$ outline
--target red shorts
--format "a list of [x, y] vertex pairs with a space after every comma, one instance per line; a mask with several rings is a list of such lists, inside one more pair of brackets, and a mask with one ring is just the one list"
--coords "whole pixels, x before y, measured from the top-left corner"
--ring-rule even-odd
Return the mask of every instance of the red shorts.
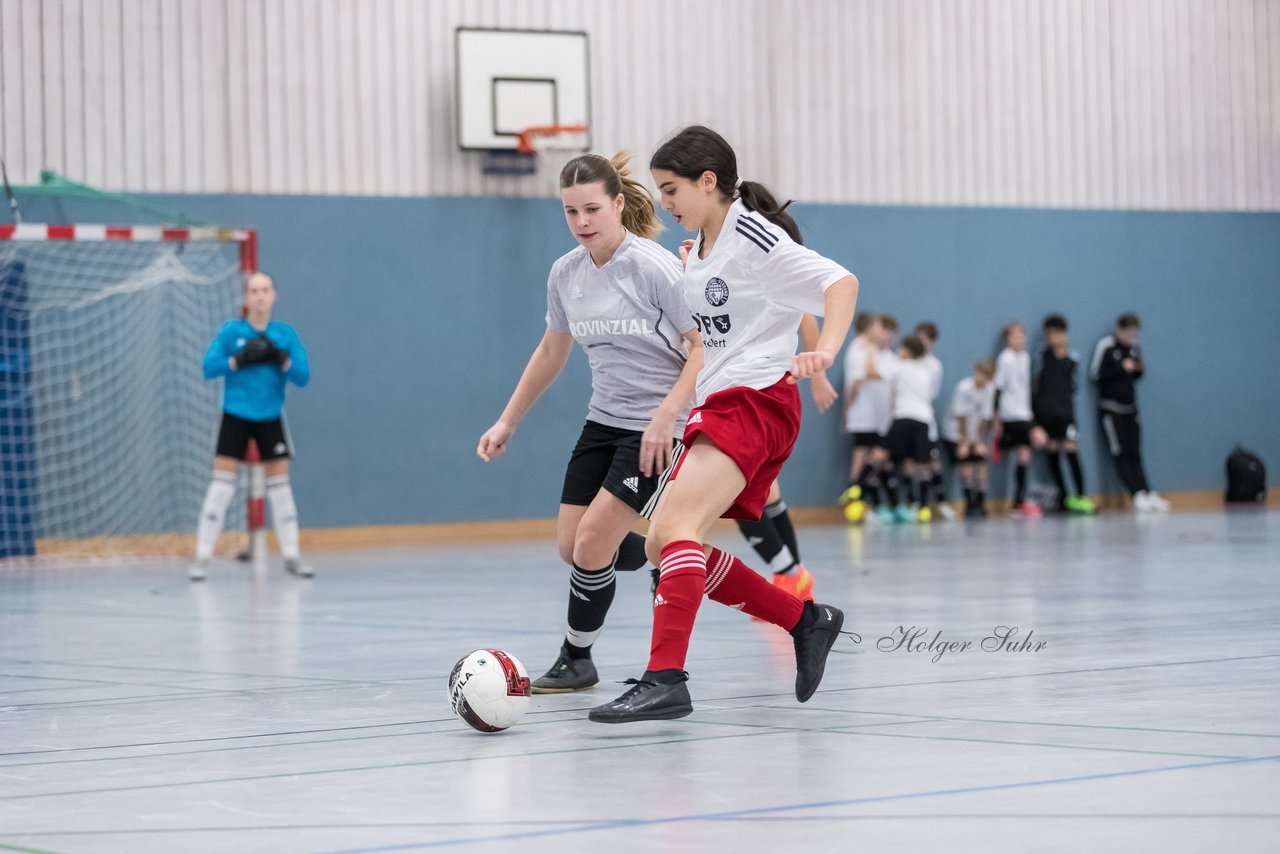
[[[769, 490], [791, 452], [799, 432], [802, 408], [798, 386], [788, 382], [789, 374], [766, 389], [735, 387], [711, 394], [702, 405], [691, 410], [682, 441], [691, 448], [698, 436], [703, 435], [734, 462], [748, 483], [721, 518], [759, 521], [766, 503]], [[675, 481], [681, 467], [678, 463], [668, 480]]]

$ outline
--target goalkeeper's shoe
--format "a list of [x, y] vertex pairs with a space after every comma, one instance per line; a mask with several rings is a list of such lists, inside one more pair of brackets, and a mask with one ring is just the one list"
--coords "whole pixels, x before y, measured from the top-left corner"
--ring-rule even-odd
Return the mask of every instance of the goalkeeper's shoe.
[[303, 563], [300, 559], [295, 558], [285, 560], [284, 568], [287, 573], [302, 578], [312, 578], [315, 574], [314, 568], [308, 564]]

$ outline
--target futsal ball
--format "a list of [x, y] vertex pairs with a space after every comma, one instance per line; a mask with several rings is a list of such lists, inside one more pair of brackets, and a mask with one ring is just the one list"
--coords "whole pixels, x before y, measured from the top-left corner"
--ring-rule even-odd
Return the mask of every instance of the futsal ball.
[[515, 656], [497, 649], [479, 649], [465, 656], [456, 663], [449, 677], [448, 696], [451, 707], [460, 718], [476, 730], [485, 733], [496, 733], [511, 727], [519, 721], [529, 706], [531, 694], [531, 683], [525, 668]]

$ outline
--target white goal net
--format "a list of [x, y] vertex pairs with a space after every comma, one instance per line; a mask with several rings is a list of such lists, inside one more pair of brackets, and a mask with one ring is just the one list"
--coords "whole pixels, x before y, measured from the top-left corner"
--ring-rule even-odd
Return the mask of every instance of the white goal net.
[[[29, 554], [32, 544], [40, 554], [169, 553], [188, 550], [209, 476], [218, 417], [220, 384], [203, 380], [202, 356], [220, 325], [238, 314], [241, 291], [242, 243], [246, 233], [210, 230], [112, 229], [113, 240], [102, 227], [78, 226], [68, 232], [43, 226], [20, 226], [0, 244], [0, 484], [0, 533], [7, 556]], [[73, 239], [48, 239], [55, 232]]]

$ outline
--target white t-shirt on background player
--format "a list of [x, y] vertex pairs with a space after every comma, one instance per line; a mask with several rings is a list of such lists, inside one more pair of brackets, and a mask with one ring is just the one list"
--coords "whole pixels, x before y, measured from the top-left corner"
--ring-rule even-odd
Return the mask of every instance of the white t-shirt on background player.
[[844, 428], [847, 433], [883, 433], [891, 415], [889, 410], [890, 392], [888, 385], [881, 379], [872, 379], [868, 377], [870, 366], [875, 365], [878, 376], [884, 353], [873, 344], [855, 339], [846, 350], [844, 362], [844, 374], [848, 382], [856, 381], [860, 383], [854, 400], [846, 406]]
[[797, 350], [798, 329], [804, 313], [822, 316], [824, 309], [823, 294], [832, 284], [851, 275], [844, 267], [793, 241], [783, 230], [749, 209], [739, 200], [731, 205], [718, 238], [708, 258], [700, 258], [701, 234], [690, 252], [684, 274], [685, 299], [701, 333], [704, 345], [704, 365], [697, 382], [697, 404], [701, 404], [712, 393], [739, 386], [764, 390], [784, 377]]
[[998, 356], [996, 362], [996, 371], [992, 385], [1000, 392], [999, 413], [1003, 422], [1025, 422], [1033, 420], [1030, 392], [1030, 354], [1025, 350], [1019, 352], [1006, 347]]
[[[977, 388], [972, 377], [966, 377], [956, 385], [943, 428], [944, 439], [958, 444], [962, 441], [977, 442], [981, 439], [979, 428], [982, 421], [990, 421], [994, 411], [994, 384], [989, 382], [982, 390]], [[962, 437], [959, 428], [959, 417], [965, 417], [968, 436]]]
[[894, 420], [907, 419], [929, 424], [932, 418], [933, 370], [923, 359], [906, 359], [898, 358], [891, 364], [881, 369], [881, 373], [892, 388], [893, 396], [892, 416]]
[[[576, 247], [554, 263], [549, 274], [546, 324], [554, 332], [569, 332], [586, 353], [591, 370], [593, 388], [587, 419], [607, 426], [634, 431], [645, 431], [659, 405], [674, 385], [687, 360], [681, 336], [695, 327], [682, 293], [680, 260], [656, 242], [628, 233], [608, 263], [597, 269], [586, 247]], [[682, 436], [687, 410], [676, 419], [675, 438]]]

